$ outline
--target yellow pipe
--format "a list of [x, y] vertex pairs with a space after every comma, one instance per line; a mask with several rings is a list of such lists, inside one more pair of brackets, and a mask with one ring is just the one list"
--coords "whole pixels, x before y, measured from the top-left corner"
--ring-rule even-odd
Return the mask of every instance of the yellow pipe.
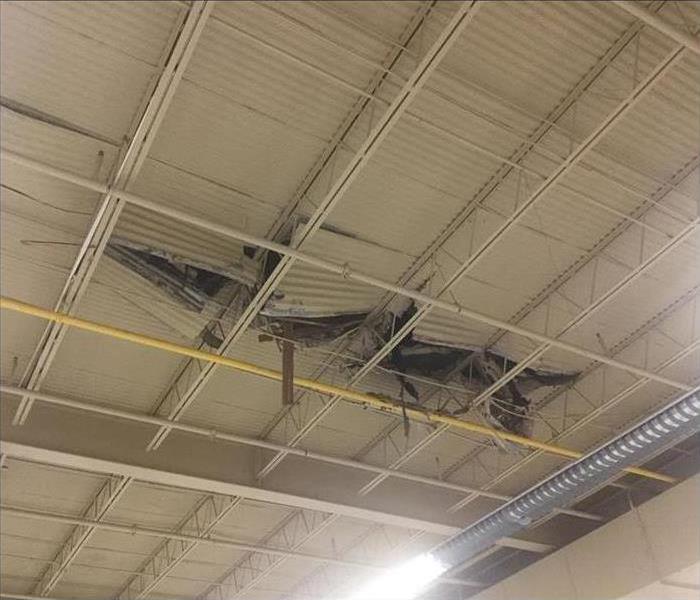
[[[236, 359], [219, 355], [145, 335], [68, 315], [2, 296], [0, 296], [0, 309], [6, 309], [52, 321], [95, 333], [153, 348], [225, 366], [243, 372], [278, 381], [282, 381], [282, 372]], [[583, 457], [582, 453], [515, 434], [491, 428], [443, 414], [405, 407], [406, 414], [413, 419], [446, 424], [451, 427], [468, 431], [489, 437], [496, 438], [565, 458], [576, 459]], [[293, 382], [296, 387], [314, 391], [326, 395], [335, 395], [340, 396], [354, 403], [401, 415], [404, 408], [390, 399], [362, 392], [340, 387], [301, 377], [294, 377]], [[675, 479], [649, 470], [631, 467], [624, 470], [643, 477], [674, 484]]]

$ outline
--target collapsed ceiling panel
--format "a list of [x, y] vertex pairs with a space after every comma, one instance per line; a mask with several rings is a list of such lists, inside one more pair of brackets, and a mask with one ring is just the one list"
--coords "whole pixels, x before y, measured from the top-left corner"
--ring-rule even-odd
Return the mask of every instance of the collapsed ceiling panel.
[[[351, 314], [367, 314], [377, 305], [384, 294], [382, 290], [345, 279], [341, 276], [331, 273], [301, 262], [297, 262], [264, 308], [263, 313], [270, 316], [329, 317]], [[409, 255], [358, 239], [353, 236], [321, 229], [305, 247], [305, 252], [339, 264], [351, 265], [354, 270], [386, 280], [396, 279], [409, 265], [412, 259]], [[292, 235], [290, 244], [295, 245], [302, 227], [298, 226]]]

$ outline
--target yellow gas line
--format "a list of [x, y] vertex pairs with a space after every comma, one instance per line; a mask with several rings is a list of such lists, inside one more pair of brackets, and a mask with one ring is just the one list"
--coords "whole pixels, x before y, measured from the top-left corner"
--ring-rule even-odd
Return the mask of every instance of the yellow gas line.
[[[6, 297], [0, 295], [0, 309], [5, 309], [37, 317], [95, 333], [153, 348], [217, 364], [239, 371], [278, 381], [282, 381], [282, 372], [236, 359], [208, 352], [104, 324], [83, 319], [47, 309]], [[570, 459], [582, 458], [582, 453], [515, 434], [484, 426], [439, 413], [406, 407], [405, 414], [414, 420], [439, 423], [478, 434], [511, 442], [523, 446]], [[327, 395], [337, 395], [359, 405], [368, 406], [402, 416], [404, 408], [389, 398], [377, 396], [368, 393], [340, 387], [301, 377], [293, 377], [294, 386]], [[632, 467], [624, 470], [643, 477], [674, 484], [674, 478], [645, 469]]]

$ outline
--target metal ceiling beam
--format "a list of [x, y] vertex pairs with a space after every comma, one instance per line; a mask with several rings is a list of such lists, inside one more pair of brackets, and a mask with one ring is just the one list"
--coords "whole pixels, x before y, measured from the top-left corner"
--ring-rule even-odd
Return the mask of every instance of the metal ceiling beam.
[[[294, 376], [293, 383], [297, 387], [324, 395], [339, 396], [366, 408], [371, 408], [396, 414], [415, 421], [447, 424], [454, 428], [496, 439], [512, 442], [525, 447], [544, 450], [551, 454], [571, 459], [578, 459], [580, 453], [571, 449], [545, 444], [533, 438], [503, 430], [460, 419], [455, 416], [403, 404], [388, 397], [341, 387], [312, 379]], [[105, 324], [50, 311], [37, 306], [0, 296], [0, 308], [66, 324], [78, 329], [141, 345], [146, 347], [195, 358], [208, 362], [223, 365], [233, 370], [271, 380], [281, 382], [284, 377], [283, 372], [256, 364], [216, 354], [208, 353], [186, 346]], [[639, 469], [629, 469], [638, 475], [672, 483], [665, 475]], [[688, 390], [691, 386], [679, 383], [679, 389]]]
[[[639, 379], [614, 395], [567, 428], [552, 436], [551, 440], [561, 440], [574, 433], [597, 418], [601, 416], [627, 398], [640, 390], [651, 382], [647, 379]], [[487, 483], [484, 487], [491, 488], [519, 470], [523, 468], [542, 455], [538, 450], [529, 454]], [[662, 371], [680, 362], [700, 348], [700, 339], [696, 339], [690, 344], [677, 352], [658, 367], [657, 371]], [[449, 511], [454, 512], [466, 506], [478, 497], [470, 495], [451, 507]], [[448, 476], [462, 466], [462, 461], [458, 461], [449, 472]], [[696, 393], [700, 391], [700, 387], [695, 386], [687, 393]]]
[[[326, 194], [295, 239], [292, 249], [299, 250], [315, 234], [364, 168], [392, 129], [415, 98], [434, 70], [476, 14], [480, 7], [476, 0], [466, 0], [459, 5], [455, 13], [402, 88]], [[260, 311], [285, 275], [298, 259], [286, 252], [273, 271], [238, 319], [217, 351], [223, 355], [237, 342]], [[168, 416], [172, 420], [178, 419], [194, 399], [194, 394], [183, 397], [171, 408]], [[165, 428], [158, 432], [149, 446], [150, 450], [157, 448], [168, 435], [169, 429]], [[200, 390], [204, 383], [201, 375], [197, 377], [196, 390]], [[204, 367], [207, 374], [215, 367]]]
[[[595, 145], [606, 132], [624, 117], [649, 90], [684, 54], [684, 47], [678, 47], [671, 52], [651, 72], [566, 159], [512, 214], [481, 247], [461, 265], [437, 295], [438, 299], [450, 291], [480, 260], [501, 239], [518, 224], [531, 206], [571, 170]], [[351, 386], [360, 381], [390, 353], [415, 327], [420, 321], [436, 307], [443, 308], [436, 304], [424, 303], [416, 313], [352, 378]], [[634, 25], [620, 38], [621, 42], [616, 43], [597, 68], [593, 69], [574, 89], [573, 97], [563, 103], [567, 108], [572, 104], [573, 98], [582, 93], [602, 71], [637, 34], [640, 28]], [[406, 283], [444, 243], [459, 231], [460, 227], [472, 213], [475, 202], [471, 202], [467, 208], [430, 247], [424, 256], [399, 283]], [[341, 401], [334, 396], [325, 406], [309, 419], [291, 440], [292, 446], [300, 441]], [[548, 125], [538, 128], [532, 142], [519, 150], [516, 160], [522, 160], [531, 150], [533, 145], [552, 127]], [[510, 171], [509, 165], [502, 166], [493, 185], [487, 185], [479, 195], [490, 194]], [[259, 472], [263, 478], [285, 457], [280, 453]], [[693, 227], [697, 226], [699, 220], [695, 219]], [[513, 329], [498, 327], [507, 331]]]
[[[603, 294], [590, 304], [566, 325], [562, 328], [557, 337], [564, 336], [585, 322], [607, 304], [616, 298], [629, 286], [653, 268], [670, 253], [674, 251], [683, 241], [694, 234], [696, 227], [693, 225], [682, 230], [666, 244], [635, 268]], [[547, 344], [542, 344], [534, 350], [516, 366], [505, 374], [485, 390], [476, 396], [471, 402], [473, 407], [477, 407], [536, 361], [552, 347]]]
[[[601, 256], [604, 250], [634, 225], [630, 220], [618, 224], [599, 240], [590, 250], [545, 287], [530, 301], [518, 311], [511, 321], [518, 323], [560, 289], [586, 266]], [[641, 220], [650, 211], [654, 210], [659, 204], [673, 193], [696, 169], [700, 168], [700, 155], [697, 155], [679, 169], [652, 194], [650, 201], [640, 204], [632, 214], [635, 220]], [[500, 331], [489, 340], [487, 345], [490, 346], [498, 342], [508, 332]]]
[[[190, 224], [248, 243], [260, 246], [340, 275], [348, 279], [383, 289], [391, 293], [409, 298], [419, 304], [426, 305], [458, 315], [466, 320], [474, 320], [543, 343], [548, 343], [554, 347], [628, 372], [634, 375], [651, 378], [660, 383], [680, 389], [685, 389], [685, 384], [660, 376], [638, 367], [540, 333], [525, 328], [460, 305], [407, 288], [352, 270], [349, 265], [336, 263], [298, 251], [287, 246], [248, 234], [230, 227], [224, 226], [157, 203], [135, 194], [119, 190], [113, 190], [122, 199], [142, 207]], [[103, 190], [106, 186], [100, 183], [28, 158], [7, 150], [0, 150], [0, 157], [88, 189]], [[698, 218], [689, 222], [697, 228]]]
[[135, 524], [124, 524], [88, 519], [81, 516], [75, 516], [27, 507], [13, 505], [1, 504], [0, 511], [4, 514], [28, 519], [75, 525], [80, 528], [93, 527], [100, 530], [159, 538], [181, 542], [185, 544], [198, 543], [223, 547], [280, 557], [300, 559], [323, 563], [329, 563], [374, 571], [383, 571], [384, 566], [340, 559], [336, 557], [312, 554], [278, 547], [253, 544], [225, 537], [206, 535], [199, 536], [191, 534], [179, 533], [167, 530]]
[[[213, 7], [213, 0], [203, 0], [191, 3], [184, 19], [179, 25], [179, 31], [160, 73], [158, 80], [122, 158], [106, 190], [56, 305], [55, 309], [72, 314], [76, 311], [108, 242], [125, 202], [112, 192], [112, 188], [128, 189], [138, 174], [152, 144]], [[31, 389], [39, 389], [52, 363], [67, 329], [55, 323], [48, 325], [21, 380], [23, 385]], [[13, 424], [24, 424], [31, 409], [31, 400], [27, 398], [21, 402], [13, 419]]]
[[700, 55], [700, 39], [688, 32], [680, 29], [649, 10], [640, 1], [622, 0], [614, 0], [614, 4], [631, 15], [689, 49], [696, 54]]
[[200, 542], [211, 538], [212, 533], [216, 526], [243, 501], [240, 497], [208, 495], [199, 501], [185, 518], [174, 528], [173, 533], [178, 534], [186, 532], [193, 535], [194, 539], [186, 539], [171, 537], [166, 537], [141, 565], [136, 573], [129, 580], [117, 597], [117, 600], [136, 600], [144, 597], [169, 575], [173, 569], [183, 561], [197, 547]]
[[[192, 3], [179, 19], [172, 42], [154, 88], [108, 187], [104, 191], [104, 195], [55, 307], [73, 315], [81, 301], [123, 208], [126, 203], [111, 191], [110, 187], [130, 187], [140, 171], [213, 7], [213, 1], [205, 0]], [[76, 526], [42, 575], [33, 592], [43, 597], [50, 594], [83, 546], [88, 542], [94, 531], [93, 526]], [[40, 389], [67, 330], [65, 326], [49, 322], [22, 378], [23, 385], [32, 390]], [[118, 500], [131, 482], [128, 478], [116, 479], [110, 476], [91, 501], [83, 514], [99, 521]], [[33, 400], [28, 395], [21, 400], [12, 423], [23, 424], [31, 411]]]
[[[205, 591], [198, 596], [198, 600], [233, 600], [253, 588], [256, 584], [289, 558], [282, 556], [272, 556], [255, 552], [249, 552], [239, 560], [219, 578], [217, 584], [209, 586]], [[283, 519], [281, 523], [268, 535], [260, 542], [265, 545], [291, 549], [295, 551], [324, 531], [339, 518], [338, 515], [300, 509]]]
[[[393, 468], [386, 468], [341, 457], [328, 455], [297, 447], [291, 447], [255, 438], [251, 438], [206, 427], [202, 427], [178, 421], [171, 426], [174, 430], [200, 436], [214, 442], [230, 442], [278, 452], [282, 451], [307, 459], [377, 474], [467, 494], [474, 494], [500, 501], [509, 501], [511, 496], [489, 492], [482, 492], [478, 489], [471, 487], [401, 471]], [[35, 400], [49, 404], [92, 413], [160, 427], [171, 423], [164, 418], [136, 412], [94, 404], [43, 392], [34, 392], [15, 386], [0, 383], [0, 392], [18, 396], [29, 395]], [[598, 516], [579, 511], [565, 510], [565, 514], [589, 520], [601, 520]], [[197, 523], [208, 522], [206, 518], [198, 518]], [[87, 511], [86, 514], [93, 515], [95, 511]]]
[[[77, 554], [89, 541], [96, 529], [90, 524], [82, 524], [74, 523], [75, 527], [64, 541], [52, 560], [42, 574], [33, 591], [40, 596], [45, 596], [51, 592], [65, 574], [73, 562]], [[106, 481], [92, 498], [87, 507], [82, 513], [82, 519], [96, 522], [101, 520], [123, 495], [131, 482], [128, 478], [109, 476]]]
[[[292, 558], [355, 569], [380, 573], [391, 568], [383, 556], [377, 561], [357, 561], [335, 557], [302, 552], [297, 549], [285, 548], [283, 544], [252, 544], [226, 537], [218, 537], [205, 534], [199, 535], [179, 533], [138, 524], [124, 524], [93, 520], [35, 508], [3, 504], [0, 507], [3, 514], [31, 520], [47, 521], [65, 524], [73, 524], [79, 527], [93, 527], [106, 531], [159, 538], [187, 545], [195, 543], [223, 547], [252, 552], [263, 555], [287, 559]], [[478, 586], [478, 583], [464, 579], [444, 577], [441, 582], [464, 586]], [[216, 589], [224, 589], [225, 585], [218, 583], [211, 586]], [[120, 595], [119, 598], [131, 598], [133, 597]], [[225, 598], [231, 598], [230, 594], [226, 593]]]
[[459, 531], [459, 527], [366, 508], [346, 503], [340, 503], [267, 489], [234, 482], [190, 475], [179, 471], [167, 471], [114, 460], [109, 460], [44, 448], [37, 446], [1, 440], [0, 445], [0, 452], [9, 458], [104, 474], [108, 476], [118, 475], [140, 481], [155, 483], [170, 487], [181, 488], [225, 496], [238, 496], [253, 500], [343, 516], [410, 529], [429, 531], [438, 535], [449, 536]]
[[[644, 335], [648, 334], [660, 323], [672, 316], [690, 300], [695, 294], [683, 298], [681, 302], [675, 302], [659, 314], [657, 318], [650, 321], [622, 343], [616, 345], [614, 354], [617, 354]], [[447, 432], [448, 427], [441, 426], [432, 430], [422, 439], [390, 462], [389, 468], [398, 469]], [[658, 367], [655, 371], [660, 372], [678, 362], [696, 350], [699, 342], [695, 341]], [[403, 436], [401, 423], [397, 422], [389, 431], [373, 442], [357, 455], [356, 459], [366, 454], [394, 433]], [[611, 407], [623, 400], [627, 396], [649, 383], [649, 379], [640, 379], [616, 396]], [[441, 480], [449, 481], [451, 476], [471, 459], [474, 453], [470, 453], [446, 469], [441, 475]], [[363, 491], [373, 489], [387, 479], [383, 474], [376, 477], [366, 485]], [[581, 426], [585, 425], [589, 420], [602, 414], [596, 408], [589, 416], [582, 419]], [[469, 501], [453, 506], [451, 510], [456, 510], [479, 497], [473, 493], [468, 496]], [[537, 452], [530, 455], [521, 463], [524, 464], [543, 454]], [[587, 375], [601, 366], [595, 365], [586, 372]], [[545, 400], [541, 406], [547, 406], [551, 400]], [[480, 449], [475, 451], [477, 455], [485, 450]], [[562, 393], [558, 389], [553, 397]], [[494, 486], [490, 482], [489, 489]]]

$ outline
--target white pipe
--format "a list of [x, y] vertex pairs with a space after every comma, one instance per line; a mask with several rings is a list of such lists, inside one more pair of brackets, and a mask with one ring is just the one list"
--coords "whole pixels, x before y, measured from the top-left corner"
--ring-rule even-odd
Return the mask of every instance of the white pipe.
[[[460, 316], [466, 319], [480, 322], [551, 346], [628, 372], [639, 377], [644, 377], [683, 391], [687, 391], [692, 388], [686, 384], [664, 377], [652, 372], [586, 349], [524, 328], [508, 322], [453, 303], [352, 270], [349, 266], [322, 259], [269, 240], [248, 234], [240, 230], [198, 217], [159, 203], [154, 202], [136, 194], [122, 190], [114, 189], [104, 184], [26, 157], [5, 149], [0, 149], [0, 157], [75, 185], [104, 194], [110, 192], [135, 205], [215, 233], [288, 256], [342, 276], [347, 279], [382, 289]], [[688, 226], [695, 228], [699, 224], [700, 218], [696, 218]]]
[[[512, 498], [506, 495], [482, 491], [478, 489], [449, 482], [382, 467], [344, 458], [326, 455], [296, 447], [282, 445], [260, 439], [247, 437], [188, 424], [180, 421], [174, 422], [163, 418], [125, 410], [92, 404], [39, 391], [34, 391], [24, 388], [0, 383], [0, 392], [28, 397], [51, 404], [160, 427], [165, 426], [184, 432], [209, 438], [213, 441], [221, 440], [294, 455], [313, 460], [366, 471], [433, 486], [486, 497], [501, 501], [508, 501]], [[601, 521], [601, 517], [580, 511], [564, 509], [563, 513], [588, 520]]]
[[700, 56], [700, 39], [686, 32], [679, 29], [644, 7], [641, 2], [628, 0], [613, 0], [616, 5], [622, 9], [648, 25], [686, 47]]

